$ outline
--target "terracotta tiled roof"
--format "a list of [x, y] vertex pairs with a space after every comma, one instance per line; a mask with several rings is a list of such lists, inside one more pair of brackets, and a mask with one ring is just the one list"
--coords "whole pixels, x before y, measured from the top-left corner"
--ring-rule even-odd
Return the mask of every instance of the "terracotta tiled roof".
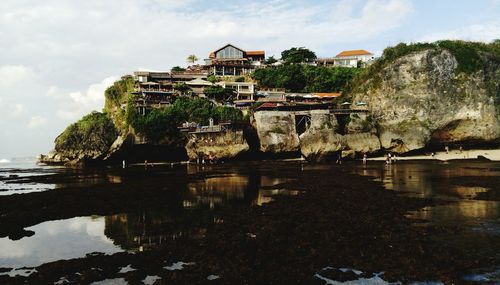
[[329, 97], [333, 98], [338, 97], [342, 95], [342, 93], [312, 93], [313, 95], [323, 98], [329, 98]]
[[265, 55], [265, 51], [247, 51], [246, 54], [248, 56], [263, 55]]
[[373, 54], [365, 50], [349, 50], [347, 51], [343, 51], [335, 56], [338, 57], [356, 56], [359, 55], [373, 55]]

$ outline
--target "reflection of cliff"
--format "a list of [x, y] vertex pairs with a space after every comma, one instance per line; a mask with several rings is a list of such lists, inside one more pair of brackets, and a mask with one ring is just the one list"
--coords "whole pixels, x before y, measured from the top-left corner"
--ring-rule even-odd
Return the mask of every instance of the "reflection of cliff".
[[443, 205], [432, 207], [428, 207], [423, 211], [419, 211], [413, 214], [412, 217], [429, 220], [436, 222], [455, 223], [459, 224], [472, 219], [474, 220], [479, 219], [490, 219], [499, 216], [500, 211], [499, 202], [495, 201], [484, 201], [471, 200], [467, 201], [462, 201], [455, 204], [447, 205]]
[[189, 208], [198, 207], [204, 205], [208, 205], [211, 209], [217, 205], [229, 203], [236, 203], [243, 204], [248, 206], [253, 205], [260, 205], [263, 203], [271, 201], [271, 196], [286, 194], [281, 191], [269, 191], [268, 188], [272, 188], [276, 185], [286, 182], [286, 180], [264, 176], [257, 172], [251, 172], [247, 174], [234, 174], [222, 176], [209, 177], [201, 181], [193, 182], [188, 185], [188, 189], [190, 194], [189, 198], [183, 201], [184, 207]]
[[127, 250], [142, 250], [160, 247], [169, 241], [185, 237], [197, 239], [203, 237], [210, 226], [222, 220], [213, 209], [221, 205], [239, 205], [246, 206], [259, 205], [271, 200], [270, 196], [279, 195], [287, 195], [287, 191], [280, 188], [274, 189], [276, 185], [286, 182], [286, 180], [262, 176], [257, 170], [244, 174], [233, 174], [215, 176], [189, 183], [183, 195], [176, 196], [179, 201], [172, 201], [162, 209], [158, 209], [108, 216], [105, 220], [105, 235], [113, 240], [115, 244]]
[[252, 172], [248, 174], [238, 174], [234, 173], [229, 175], [210, 177], [205, 178], [204, 180], [193, 182], [188, 184], [189, 195], [183, 202], [184, 207], [189, 208], [198, 207], [202, 205], [208, 205], [211, 209], [220, 204], [231, 203], [241, 203], [247, 205], [251, 205], [253, 200], [255, 200], [261, 183], [261, 175], [257, 172]]
[[115, 244], [127, 250], [137, 250], [141, 251], [150, 248], [156, 248], [169, 241], [184, 237], [197, 238], [203, 237], [206, 231], [207, 226], [214, 221], [213, 216], [208, 212], [189, 211], [185, 213], [170, 213], [158, 211], [147, 211], [142, 213], [133, 213], [113, 215], [105, 217], [105, 235], [114, 241]]
[[382, 182], [387, 189], [406, 192], [423, 197], [438, 197], [442, 199], [454, 201], [451, 204], [441, 205], [425, 208], [424, 210], [415, 212], [411, 216], [415, 218], [424, 219], [436, 222], [459, 223], [466, 221], [480, 219], [490, 219], [498, 217], [500, 213], [500, 203], [496, 201], [492, 201], [470, 200], [476, 197], [478, 193], [488, 192], [488, 188], [471, 185], [471, 186], [454, 185], [457, 184], [456, 178], [460, 178], [469, 177], [469, 184], [481, 180], [481, 177], [491, 176], [497, 173], [489, 171], [489, 166], [480, 167], [478, 164], [474, 169], [466, 164], [462, 165], [458, 164], [447, 164], [449, 165], [426, 163], [397, 163], [392, 165], [371, 164], [355, 167], [354, 172], [361, 175], [370, 176], [374, 177]]

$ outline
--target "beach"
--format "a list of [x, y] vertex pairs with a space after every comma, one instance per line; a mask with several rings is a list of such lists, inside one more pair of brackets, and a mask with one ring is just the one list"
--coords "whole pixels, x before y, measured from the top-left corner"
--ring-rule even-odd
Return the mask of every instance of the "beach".
[[[445, 161], [456, 160], [479, 159], [486, 159], [492, 161], [500, 161], [500, 149], [493, 149], [483, 150], [479, 149], [465, 150], [458, 150], [452, 149], [447, 152], [445, 151], [439, 151], [435, 152], [433, 157], [430, 152], [425, 155], [411, 155], [397, 156], [397, 160], [405, 161], [406, 160], [432, 160]], [[366, 160], [379, 161], [384, 161], [387, 159], [384, 157], [371, 157]]]

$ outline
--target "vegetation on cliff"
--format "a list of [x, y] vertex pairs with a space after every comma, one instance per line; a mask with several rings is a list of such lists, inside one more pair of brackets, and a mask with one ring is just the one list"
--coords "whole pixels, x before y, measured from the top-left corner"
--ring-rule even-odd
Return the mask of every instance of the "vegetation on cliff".
[[125, 111], [121, 108], [122, 104], [127, 104], [130, 100], [132, 93], [134, 89], [135, 81], [132, 76], [123, 76], [123, 77], [105, 90], [105, 100], [104, 111], [112, 120], [117, 128], [121, 131], [127, 131], [127, 124], [125, 119], [126, 115]]
[[93, 155], [106, 152], [119, 134], [112, 122], [105, 113], [96, 112], [92, 112], [81, 119], [77, 122], [70, 125], [55, 139], [55, 150], [60, 153], [85, 154], [87, 153]]
[[340, 92], [345, 90], [349, 85], [351, 80], [359, 73], [361, 69], [344, 67], [321, 67], [298, 64], [287, 65], [287, 64], [275, 67], [269, 67], [258, 69], [253, 73], [253, 78], [258, 81], [260, 86], [270, 88], [284, 88], [290, 92]]
[[194, 122], [201, 125], [207, 125], [210, 117], [216, 122], [231, 120], [241, 120], [243, 117], [241, 110], [231, 107], [223, 106], [217, 106], [211, 102], [205, 99], [200, 98], [178, 97], [171, 106], [159, 109], [154, 109], [144, 116], [136, 112], [133, 106], [129, 105], [126, 121], [138, 133], [145, 136], [149, 142], [156, 143], [173, 144], [183, 142], [186, 138], [182, 137], [177, 127], [185, 122]]
[[[365, 88], [376, 87], [383, 81], [381, 71], [386, 67], [398, 59], [409, 54], [425, 50], [433, 50], [437, 52], [444, 50], [448, 51], [454, 56], [457, 61], [458, 65], [455, 71], [457, 75], [461, 73], [468, 75], [484, 69], [488, 61], [495, 61], [500, 63], [500, 40], [496, 40], [490, 43], [472, 42], [457, 40], [443, 40], [430, 43], [410, 43], [412, 44], [401, 43], [395, 46], [384, 49], [382, 56], [357, 76], [351, 87], [356, 88]], [[368, 82], [371, 84], [364, 86]]]

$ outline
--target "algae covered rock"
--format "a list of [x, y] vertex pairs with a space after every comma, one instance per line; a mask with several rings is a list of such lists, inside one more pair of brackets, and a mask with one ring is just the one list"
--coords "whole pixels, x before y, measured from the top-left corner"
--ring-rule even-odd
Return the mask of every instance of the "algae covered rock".
[[80, 161], [88, 159], [96, 159], [104, 157], [111, 146], [118, 136], [118, 132], [112, 122], [104, 113], [94, 112], [85, 116], [77, 122], [67, 127], [55, 140], [55, 150], [50, 155], [45, 162], [50, 162], [50, 157], [52, 157], [54, 163], [66, 162], [75, 160]]

